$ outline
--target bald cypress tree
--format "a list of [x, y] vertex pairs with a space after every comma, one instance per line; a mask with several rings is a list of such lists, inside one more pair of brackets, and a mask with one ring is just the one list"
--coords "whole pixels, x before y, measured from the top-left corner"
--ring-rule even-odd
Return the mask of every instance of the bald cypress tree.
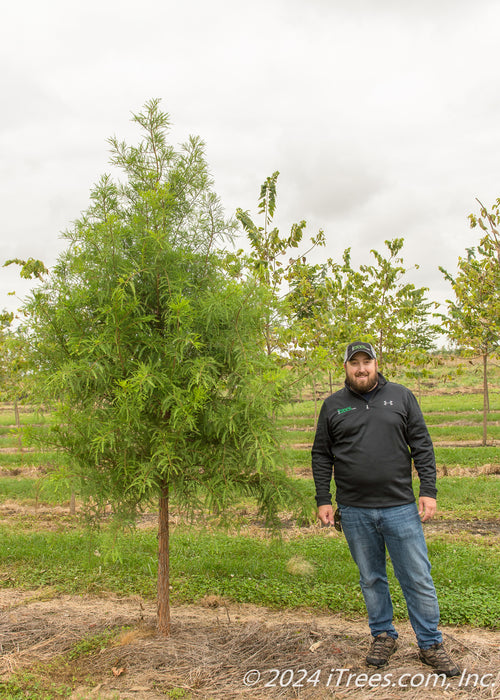
[[291, 491], [290, 482], [276, 465], [279, 448], [271, 418], [281, 399], [279, 373], [264, 350], [262, 339], [266, 317], [261, 288], [233, 279], [225, 262], [222, 242], [233, 233], [211, 184], [202, 142], [194, 137], [178, 149], [167, 143], [169, 119], [155, 99], [134, 117], [143, 137], [135, 147], [111, 138], [111, 162], [122, 179], [104, 175], [92, 191], [90, 207], [64, 235], [68, 245], [45, 282], [35, 289], [26, 304], [32, 349], [45, 395], [57, 405], [54, 427], [47, 439], [64, 450], [83, 499], [97, 510], [110, 502], [117, 517], [133, 519], [144, 504], [159, 504], [158, 623], [160, 633], [169, 634], [169, 503], [172, 496], [187, 509], [203, 506], [221, 512], [242, 493], [256, 497], [261, 512], [269, 519]]

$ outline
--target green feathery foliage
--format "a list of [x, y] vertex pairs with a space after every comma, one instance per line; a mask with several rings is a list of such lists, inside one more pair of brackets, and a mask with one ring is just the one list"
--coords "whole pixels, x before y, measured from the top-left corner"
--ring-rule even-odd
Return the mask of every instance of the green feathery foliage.
[[23, 311], [28, 315], [31, 346], [45, 398], [56, 402], [56, 421], [46, 440], [68, 453], [67, 468], [78, 492], [98, 511], [109, 502], [122, 519], [133, 518], [141, 505], [172, 493], [190, 509], [203, 505], [220, 512], [240, 494], [255, 496], [266, 519], [271, 520], [280, 506], [289, 505], [295, 489], [279, 466], [279, 446], [273, 417], [284, 399], [282, 374], [263, 349], [266, 301], [261, 288], [232, 278], [221, 245], [232, 234], [233, 224], [226, 221], [218, 198], [213, 191], [201, 140], [192, 138], [177, 151], [167, 143], [168, 117], [154, 100], [134, 119], [142, 129], [143, 139], [135, 148], [111, 138], [112, 164], [125, 174], [125, 182], [115, 182], [110, 175], [103, 176], [91, 193], [91, 206], [64, 236], [69, 243], [47, 280], [34, 290]]

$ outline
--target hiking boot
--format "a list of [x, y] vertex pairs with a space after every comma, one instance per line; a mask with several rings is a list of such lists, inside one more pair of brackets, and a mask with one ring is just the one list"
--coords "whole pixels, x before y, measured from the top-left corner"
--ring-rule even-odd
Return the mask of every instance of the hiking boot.
[[450, 658], [444, 648], [442, 643], [437, 643], [427, 649], [419, 649], [419, 659], [424, 663], [431, 666], [440, 674], [444, 674], [448, 677], [460, 675], [460, 671], [457, 665]]
[[397, 649], [397, 644], [395, 639], [386, 633], [382, 633], [374, 638], [368, 654], [366, 658], [366, 663], [373, 666], [380, 667], [386, 664], [391, 656]]

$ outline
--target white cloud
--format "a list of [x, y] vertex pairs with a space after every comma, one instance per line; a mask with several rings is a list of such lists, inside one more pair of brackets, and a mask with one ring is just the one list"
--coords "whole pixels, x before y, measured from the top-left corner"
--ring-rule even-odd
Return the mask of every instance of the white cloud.
[[[499, 135], [500, 99], [496, 87], [499, 5], [493, 0], [422, 0], [411, 4], [398, 1], [276, 0], [247, 3], [225, 0], [173, 2], [117, 0], [73, 4], [57, 0], [41, 4], [28, 0], [8, 5], [3, 16], [4, 39], [0, 47], [3, 105], [0, 117], [0, 203], [3, 213], [0, 258], [33, 255], [52, 263], [62, 244], [58, 235], [87, 206], [90, 187], [108, 167], [108, 137], [114, 134], [133, 142], [138, 133], [129, 118], [150, 98], [159, 97], [172, 118], [172, 139], [177, 142], [194, 132], [204, 139], [217, 188], [229, 213], [238, 206], [255, 211], [260, 183], [278, 169], [278, 218], [281, 226], [306, 217], [311, 234], [323, 227], [328, 239], [328, 255], [339, 255], [346, 246], [353, 246], [354, 261], [369, 258], [369, 248], [383, 249], [385, 239], [405, 236], [404, 259], [421, 264], [416, 281], [442, 296], [444, 288], [438, 264], [453, 269], [457, 258], [477, 237], [468, 227], [467, 214], [476, 209], [476, 195], [488, 205], [499, 196]], [[13, 271], [1, 269], [0, 307], [14, 304], [5, 292], [18, 286]]]

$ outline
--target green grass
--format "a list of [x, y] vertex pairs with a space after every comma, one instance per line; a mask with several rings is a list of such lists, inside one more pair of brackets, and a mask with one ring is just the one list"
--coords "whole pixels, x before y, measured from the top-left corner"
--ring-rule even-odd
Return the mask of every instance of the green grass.
[[294, 430], [282, 431], [280, 436], [281, 440], [281, 444], [284, 446], [296, 443], [307, 443], [312, 445], [314, 438], [314, 430]]
[[0, 453], [0, 468], [15, 469], [25, 467], [53, 467], [62, 463], [64, 459], [63, 453], [53, 452], [33, 452]]
[[[195, 602], [207, 594], [225, 596], [234, 600], [277, 608], [307, 607], [316, 610], [363, 616], [365, 611], [358, 585], [358, 573], [342, 536], [331, 536], [329, 532], [295, 538], [289, 541], [259, 539], [208, 531], [178, 528], [171, 538], [171, 578], [173, 602]], [[53, 533], [13, 533], [3, 528], [0, 532], [0, 571], [3, 575], [3, 585], [28, 588], [46, 586], [74, 594], [109, 591], [124, 595], [138, 594], [151, 599], [156, 595], [156, 566], [157, 546], [156, 533], [144, 531], [113, 536], [108, 532], [95, 533], [91, 538], [87, 532]], [[445, 611], [442, 617], [443, 624], [470, 624], [495, 628], [500, 618], [500, 600], [498, 596], [500, 563], [498, 552], [490, 546], [472, 545], [438, 540], [429, 544], [436, 586]], [[311, 571], [304, 575], [290, 574], [286, 565], [292, 557], [300, 557], [309, 563]], [[397, 618], [406, 619], [406, 610], [402, 596], [391, 573]], [[107, 556], [112, 540], [117, 546], [120, 559], [114, 561]], [[467, 591], [467, 606], [458, 605], [457, 596], [459, 591]]]
[[[478, 411], [467, 411], [465, 410], [460, 412], [448, 412], [444, 411], [436, 412], [427, 412], [425, 415], [425, 420], [428, 426], [448, 424], [454, 424], [464, 422], [475, 424], [482, 424], [483, 418], [482, 412]], [[490, 412], [488, 415], [488, 423], [491, 424], [500, 422], [500, 413], [496, 412]]]
[[[459, 441], [477, 441], [482, 439], [482, 426], [478, 425], [476, 426], [458, 425], [456, 426], [429, 426], [429, 431], [433, 441], [450, 441], [454, 442]], [[500, 426], [496, 425], [489, 425], [487, 432], [487, 436], [489, 440], [496, 440], [500, 439]]]
[[0, 448], [14, 447], [18, 447], [18, 436], [15, 430], [9, 430], [0, 435]]
[[[312, 421], [311, 416], [314, 416], [314, 401], [310, 400], [305, 401], [299, 401], [292, 403], [288, 404], [284, 409], [283, 416], [291, 416], [296, 417], [307, 418]], [[317, 409], [319, 413], [319, 411], [322, 401], [317, 401]]]
[[[457, 390], [457, 393], [441, 395], [425, 395], [422, 397], [421, 408], [425, 414], [440, 411], [460, 413], [465, 410], [468, 412], [477, 411], [482, 411], [483, 405], [483, 398], [482, 394], [465, 394]], [[490, 392], [490, 411], [496, 412], [500, 411], [500, 392]]]
[[[481, 393], [473, 394], [465, 394], [458, 390], [456, 392], [447, 394], [436, 394], [422, 395], [421, 407], [424, 414], [439, 412], [455, 412], [460, 413], [465, 412], [469, 413], [482, 412], [483, 408], [483, 397]], [[314, 415], [314, 400], [292, 402], [286, 406], [283, 416], [290, 417], [310, 417], [310, 421]], [[492, 421], [491, 415], [500, 412], [500, 392], [496, 391], [490, 391], [490, 418]], [[322, 402], [321, 398], [316, 404], [318, 412]]]
[[500, 499], [500, 478], [493, 476], [480, 476], [476, 477], [444, 477], [437, 480], [438, 495], [438, 508], [440, 512], [446, 512], [448, 516], [458, 519], [497, 519], [498, 515]]
[[310, 449], [303, 449], [299, 450], [288, 447], [284, 447], [281, 452], [284, 462], [287, 466], [293, 469], [306, 467], [311, 468], [311, 453]]
[[[467, 519], [493, 519], [498, 517], [498, 505], [500, 501], [500, 479], [495, 475], [485, 476], [456, 477], [448, 476], [438, 479], [438, 510], [448, 517]], [[28, 503], [39, 502], [50, 504], [65, 502], [70, 498], [70, 490], [65, 484], [56, 484], [50, 480], [26, 478], [4, 477], [0, 479], [0, 500], [10, 499]], [[299, 479], [297, 483], [305, 502], [314, 502], [314, 486], [312, 478]], [[293, 467], [310, 468], [310, 455], [306, 451], [301, 462], [296, 462]], [[414, 491], [418, 495], [419, 481], [414, 480]], [[300, 457], [300, 453], [290, 450], [290, 454]]]
[[500, 588], [500, 554], [497, 548], [483, 548], [476, 543], [470, 544], [459, 543], [453, 544], [445, 540], [437, 539], [429, 544], [429, 554], [433, 567], [433, 578], [438, 595], [440, 606], [441, 620], [454, 619], [453, 624], [475, 625], [496, 628], [500, 628], [500, 598], [497, 593]]
[[437, 466], [444, 466], [451, 467], [458, 466], [467, 467], [478, 467], [487, 464], [500, 464], [500, 447], [446, 447], [434, 446]]
[[[434, 425], [429, 425], [429, 431], [433, 441], [446, 441], [450, 442], [471, 441], [480, 441], [482, 438], [482, 425], [478, 424], [476, 425], [454, 425], [450, 426]], [[283, 445], [288, 445], [296, 443], [308, 443], [312, 444], [315, 432], [311, 423], [309, 429], [295, 430], [283, 430], [281, 433], [281, 440]], [[500, 440], [500, 425], [488, 425], [487, 436], [488, 440]]]
[[[483, 419], [482, 410], [482, 395], [474, 394], [465, 394], [458, 392], [456, 394], [423, 396], [421, 405], [426, 421], [429, 426], [443, 423], [467, 420], [481, 425]], [[314, 401], [308, 400], [291, 403], [286, 406], [283, 415], [278, 419], [281, 425], [300, 427], [314, 426]], [[490, 393], [490, 411], [488, 415], [488, 423], [500, 422], [500, 393]], [[323, 400], [319, 400], [316, 405], [318, 413]]]
[[50, 504], [58, 504], [69, 499], [71, 494], [69, 488], [64, 484], [55, 482], [41, 478], [37, 479], [29, 478], [7, 477], [2, 477], [0, 480], [0, 501], [8, 499], [29, 502], [44, 502]]
[[[22, 410], [19, 417], [21, 426], [46, 423], [49, 419], [48, 414], [43, 414], [36, 412], [26, 411]], [[14, 427], [16, 424], [16, 419], [14, 411], [0, 411], [0, 426], [7, 426]]]
[[312, 429], [314, 424], [314, 420], [312, 416], [290, 416], [286, 415], [278, 418], [277, 421], [278, 425], [287, 429]]
[[[451, 470], [458, 467], [474, 469], [487, 465], [500, 465], [500, 447], [443, 447], [435, 446], [436, 463], [439, 469], [445, 467]], [[310, 449], [294, 449], [287, 447], [282, 450], [284, 465], [293, 470], [309, 470], [311, 478], [311, 454]], [[466, 477], [461, 477], [457, 482], [456, 492], [459, 499], [460, 483], [467, 484]], [[492, 475], [490, 483], [497, 484], [500, 480], [497, 475]], [[475, 476], [469, 477], [474, 485], [476, 481]], [[415, 490], [419, 484], [415, 482]], [[498, 514], [498, 503], [496, 509]]]
[[[439, 511], [449, 517], [468, 519], [492, 519], [498, 517], [498, 505], [500, 501], [500, 480], [496, 475], [487, 476], [455, 477], [449, 476], [438, 479], [438, 488], [439, 494], [438, 503]], [[32, 503], [36, 501], [41, 503], [54, 504], [68, 501], [70, 494], [69, 488], [63, 484], [56, 484], [50, 480], [26, 478], [4, 477], [0, 481], [0, 500], [16, 500], [20, 502]], [[314, 485], [311, 477], [297, 481], [305, 502], [313, 502], [314, 496]], [[301, 462], [296, 462], [293, 467], [310, 468], [310, 456], [306, 451]], [[418, 480], [414, 480], [414, 492], [418, 494]], [[294, 452], [299, 457], [300, 453]]]
[[46, 678], [46, 674], [42, 672], [41, 676], [37, 675], [36, 668], [35, 672], [23, 671], [18, 671], [5, 682], [0, 682], [0, 699], [5, 700], [53, 700], [57, 698], [69, 698], [72, 694], [72, 690], [71, 686], [61, 683], [55, 683]]

